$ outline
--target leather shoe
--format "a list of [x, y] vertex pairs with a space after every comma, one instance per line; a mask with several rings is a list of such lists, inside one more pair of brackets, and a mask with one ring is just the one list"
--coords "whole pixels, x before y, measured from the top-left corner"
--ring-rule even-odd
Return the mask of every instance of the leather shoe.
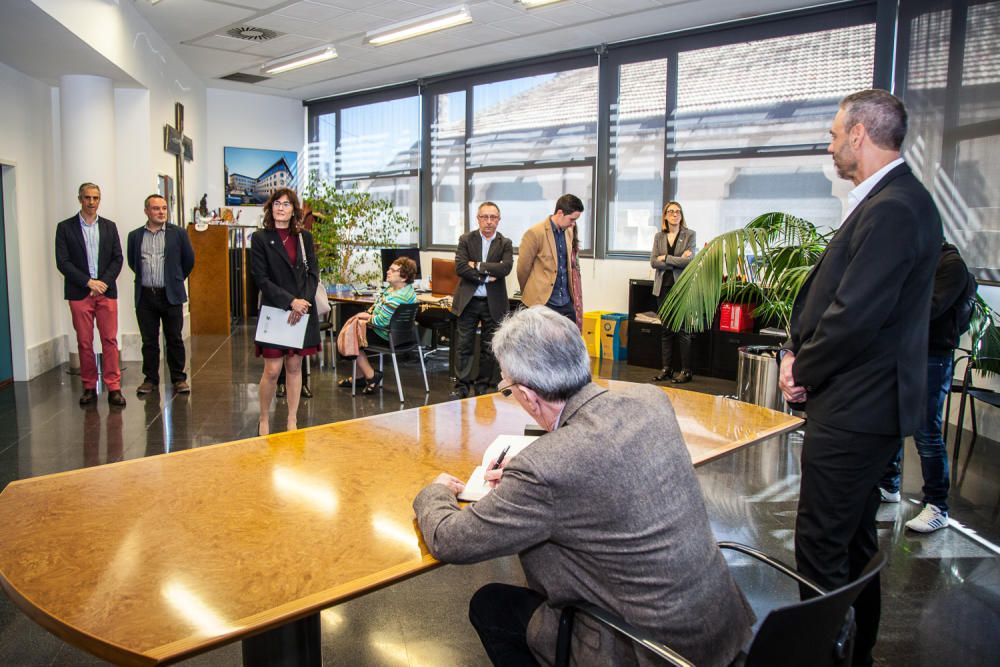
[[83, 393], [79, 400], [79, 405], [86, 405], [94, 403], [97, 401], [97, 394], [95, 389], [84, 389]]
[[301, 387], [301, 391], [300, 393], [301, 397], [306, 398], [311, 398], [313, 395], [311, 391], [307, 385], [303, 384]]
[[690, 371], [685, 370], [677, 373], [672, 380], [672, 384], [681, 384], [690, 382], [692, 379], [692, 375]]
[[459, 400], [464, 399], [469, 397], [469, 391], [467, 387], [462, 386], [460, 387], [456, 387], [449, 395], [449, 400]]
[[277, 385], [276, 396], [280, 398], [286, 397], [286, 386], [284, 383], [280, 383]]
[[148, 381], [145, 381], [137, 387], [136, 393], [141, 396], [152, 392], [156, 389], [156, 385]]
[[119, 407], [124, 407], [126, 404], [126, 400], [121, 391], [119, 390], [111, 390], [108, 395], [108, 399], [109, 405]]
[[173, 382], [173, 388], [176, 394], [183, 394], [190, 393], [191, 389], [189, 383], [182, 381]]
[[661, 382], [672, 379], [673, 375], [672, 369], [668, 368], [663, 368], [660, 373], [653, 378], [651, 382]]

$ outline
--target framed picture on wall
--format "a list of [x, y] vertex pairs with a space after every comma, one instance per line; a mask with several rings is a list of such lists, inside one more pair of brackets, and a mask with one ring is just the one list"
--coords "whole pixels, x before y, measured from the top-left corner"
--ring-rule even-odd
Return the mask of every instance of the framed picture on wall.
[[171, 176], [163, 174], [158, 174], [158, 193], [166, 199], [170, 211], [174, 211], [175, 203], [176, 203], [175, 194], [174, 180]]
[[261, 206], [273, 192], [281, 188], [295, 186], [297, 174], [297, 152], [231, 147], [224, 147], [225, 181], [225, 206]]

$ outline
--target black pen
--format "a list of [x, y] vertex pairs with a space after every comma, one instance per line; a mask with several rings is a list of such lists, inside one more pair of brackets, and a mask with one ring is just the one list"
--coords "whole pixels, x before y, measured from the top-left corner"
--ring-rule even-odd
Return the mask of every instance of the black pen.
[[509, 445], [503, 449], [493, 465], [489, 470], [495, 470], [500, 468], [510, 447]]

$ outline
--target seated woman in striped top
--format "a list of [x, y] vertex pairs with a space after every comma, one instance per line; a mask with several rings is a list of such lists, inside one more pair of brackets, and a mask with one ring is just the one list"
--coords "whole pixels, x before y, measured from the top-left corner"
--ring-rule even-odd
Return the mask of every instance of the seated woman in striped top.
[[[358, 319], [366, 321], [368, 326], [367, 337], [368, 343], [388, 346], [389, 326], [392, 315], [400, 304], [411, 304], [416, 302], [416, 294], [412, 286], [417, 273], [416, 263], [410, 258], [400, 257], [387, 269], [386, 280], [389, 284], [377, 297], [372, 307], [367, 312], [358, 314]], [[372, 368], [363, 349], [357, 354], [357, 366], [366, 381], [361, 393], [372, 394], [382, 385], [383, 373]], [[337, 382], [340, 387], [351, 387], [355, 379], [351, 377]]]

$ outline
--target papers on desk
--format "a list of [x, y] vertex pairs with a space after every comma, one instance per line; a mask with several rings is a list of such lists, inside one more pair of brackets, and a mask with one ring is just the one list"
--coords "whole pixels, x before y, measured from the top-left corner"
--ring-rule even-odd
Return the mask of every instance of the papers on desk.
[[302, 349], [308, 320], [307, 316], [302, 318], [294, 325], [287, 323], [290, 311], [264, 305], [261, 308], [254, 342], [287, 348]]
[[430, 293], [421, 293], [417, 295], [417, 303], [436, 305], [447, 308], [450, 308], [451, 304], [451, 297], [446, 295], [443, 296]]
[[486, 496], [492, 489], [483, 477], [489, 463], [496, 459], [505, 448], [509, 447], [504, 461], [508, 462], [517, 454], [535, 440], [539, 436], [531, 436], [501, 435], [496, 438], [486, 450], [483, 456], [482, 465], [476, 467], [465, 486], [464, 490], [458, 495], [458, 500], [469, 501], [477, 501]]
[[650, 311], [645, 311], [647, 312], [637, 313], [633, 318], [638, 322], [653, 324], [662, 324], [656, 312]]

